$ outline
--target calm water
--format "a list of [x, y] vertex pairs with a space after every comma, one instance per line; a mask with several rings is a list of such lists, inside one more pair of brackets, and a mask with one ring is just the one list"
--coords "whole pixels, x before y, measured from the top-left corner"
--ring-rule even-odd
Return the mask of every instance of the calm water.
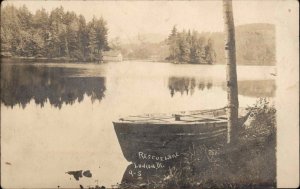
[[[42, 188], [65, 187], [92, 186], [96, 184], [110, 186], [120, 182], [126, 168], [129, 164], [123, 156], [113, 128], [112, 121], [123, 115], [157, 112], [163, 112], [224, 107], [226, 105], [225, 66], [221, 65], [208, 66], [200, 65], [178, 65], [163, 63], [127, 62], [120, 63], [109, 63], [100, 65], [90, 64], [52, 64], [48, 63], [20, 64], [1, 64], [1, 139], [2, 157], [1, 161], [2, 185], [6, 188]], [[240, 106], [252, 105], [258, 97], [266, 97], [273, 98], [275, 93], [275, 77], [270, 73], [275, 73], [275, 67], [238, 66], [238, 72], [239, 96]], [[77, 182], [73, 177], [65, 173], [71, 170], [91, 170], [93, 178], [84, 177]]]

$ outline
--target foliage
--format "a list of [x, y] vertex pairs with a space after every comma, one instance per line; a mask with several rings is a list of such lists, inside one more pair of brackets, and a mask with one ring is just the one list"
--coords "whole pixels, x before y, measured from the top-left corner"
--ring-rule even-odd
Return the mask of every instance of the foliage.
[[[175, 62], [186, 61], [189, 63], [221, 63], [221, 64], [225, 62], [224, 39], [224, 32], [202, 32], [200, 33], [196, 31], [190, 32], [178, 32], [177, 28], [174, 26], [167, 40], [169, 47], [169, 55], [167, 59]], [[248, 24], [237, 26], [235, 27], [236, 35], [236, 52], [237, 64], [266, 65], [274, 65], [276, 60], [275, 59], [275, 25], [259, 23], [257, 24]], [[185, 56], [186, 54], [191, 54], [188, 60]], [[189, 52], [186, 48], [190, 48]]]
[[187, 33], [184, 29], [182, 32], [178, 32], [176, 27], [174, 26], [171, 33], [168, 38], [167, 41], [169, 48], [170, 55], [166, 58], [174, 62], [186, 63], [201, 64], [211, 64], [215, 62], [216, 58], [216, 54], [214, 50], [213, 40], [209, 38], [210, 39], [205, 39], [207, 38], [202, 35], [200, 35], [197, 31], [193, 31], [192, 34], [189, 30]]
[[90, 22], [86, 23], [85, 18], [81, 15], [76, 15], [76, 13], [68, 11], [64, 11], [63, 7], [56, 8], [49, 13], [43, 9], [37, 10], [34, 15], [29, 11], [25, 5], [19, 8], [17, 8], [12, 5], [7, 5], [1, 9], [1, 50], [2, 54], [7, 54], [7, 52], [13, 56], [36, 57], [54, 58], [63, 57], [66, 59], [74, 59], [84, 61], [91, 61], [101, 59], [101, 51], [108, 50], [107, 35], [108, 30], [103, 18], [98, 19], [94, 17]]
[[244, 129], [243, 133], [240, 134], [244, 137], [251, 138], [253, 138], [252, 139], [260, 137], [261, 138], [265, 138], [265, 136], [275, 137], [276, 131], [276, 110], [273, 104], [269, 104], [271, 103], [265, 98], [259, 98], [256, 103], [252, 106], [247, 108], [247, 110], [251, 112], [250, 117], [251, 121], [247, 128]]

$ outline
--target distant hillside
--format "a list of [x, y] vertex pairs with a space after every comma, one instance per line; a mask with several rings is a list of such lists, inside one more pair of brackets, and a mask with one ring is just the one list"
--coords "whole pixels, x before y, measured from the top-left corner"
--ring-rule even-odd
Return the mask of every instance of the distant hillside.
[[145, 43], [159, 43], [165, 39], [168, 36], [163, 34], [157, 33], [143, 33], [133, 36], [123, 37], [121, 38], [120, 36], [120, 42], [123, 44], [137, 44], [142, 42]]
[[[251, 24], [236, 26], [236, 46], [237, 64], [263, 65], [275, 65], [275, 26], [271, 24], [264, 24], [258, 23], [260, 24]], [[217, 63], [224, 63], [225, 59], [224, 48], [224, 34], [220, 32], [218, 33], [211, 33], [211, 37], [214, 41], [214, 45], [217, 56]]]
[[111, 48], [117, 50], [121, 52], [125, 60], [128, 59], [132, 59], [147, 60], [156, 61], [165, 60], [169, 53], [169, 50], [167, 45], [165, 42], [166, 35], [147, 33], [149, 34], [142, 34], [124, 39], [118, 38], [118, 37], [110, 40], [109, 45]]
[[[249, 24], [236, 26], [236, 36], [237, 64], [242, 65], [275, 65], [275, 26], [271, 24], [257, 23], [255, 24]], [[167, 39], [166, 35], [155, 34], [151, 34], [143, 34], [133, 37], [132, 37], [125, 42], [124, 40], [120, 40], [117, 45], [110, 45], [111, 47], [116, 46], [117, 49], [121, 51], [125, 59], [144, 59], [161, 61], [165, 61], [170, 54], [170, 52], [167, 43]], [[221, 32], [203, 32], [199, 34], [206, 39], [211, 39], [213, 43], [213, 48], [216, 54], [215, 64], [225, 64], [224, 41], [224, 34]]]
[[144, 42], [142, 43], [135, 43], [125, 44], [121, 45], [120, 51], [121, 51], [123, 56], [125, 60], [128, 59], [130, 60], [135, 59], [141, 60], [160, 61], [164, 61], [167, 56], [168, 56], [169, 52], [168, 46], [167, 46], [165, 42], [156, 43]]

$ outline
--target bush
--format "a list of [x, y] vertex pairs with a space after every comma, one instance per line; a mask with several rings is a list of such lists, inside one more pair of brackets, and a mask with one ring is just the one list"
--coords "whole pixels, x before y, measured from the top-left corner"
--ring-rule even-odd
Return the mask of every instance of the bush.
[[251, 121], [248, 127], [243, 130], [240, 134], [241, 134], [240, 138], [243, 140], [254, 140], [257, 138], [261, 140], [263, 139], [272, 138], [272, 136], [275, 140], [276, 134], [276, 110], [273, 104], [269, 104], [271, 103], [265, 98], [259, 98], [256, 103], [252, 106], [247, 108], [248, 111], [250, 111], [250, 117]]

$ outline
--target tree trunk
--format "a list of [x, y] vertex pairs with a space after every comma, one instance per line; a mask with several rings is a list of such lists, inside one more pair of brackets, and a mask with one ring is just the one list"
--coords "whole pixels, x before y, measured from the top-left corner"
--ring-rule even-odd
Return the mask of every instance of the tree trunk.
[[69, 44], [68, 45], [68, 41], [65, 35], [64, 40], [65, 38], [65, 44], [66, 54], [69, 59], [70, 57], [70, 55], [68, 46]]
[[237, 140], [238, 130], [238, 107], [239, 109], [238, 96], [237, 76], [236, 67], [236, 60], [235, 37], [235, 32], [233, 15], [232, 6], [232, 0], [223, 0], [223, 12], [224, 22], [225, 44], [226, 69], [227, 73], [226, 75], [227, 85], [228, 113], [228, 120], [227, 143], [235, 144]]

